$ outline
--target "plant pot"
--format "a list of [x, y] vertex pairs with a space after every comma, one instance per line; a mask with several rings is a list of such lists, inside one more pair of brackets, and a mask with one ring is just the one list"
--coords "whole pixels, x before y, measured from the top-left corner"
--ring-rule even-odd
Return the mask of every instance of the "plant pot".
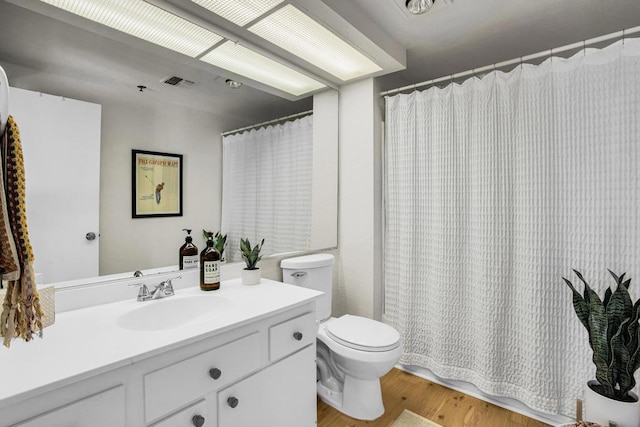
[[598, 383], [594, 380], [587, 382], [585, 393], [585, 420], [598, 423], [607, 426], [610, 421], [616, 423], [617, 427], [640, 427], [640, 402], [635, 394], [629, 393], [637, 400], [634, 402], [624, 402], [615, 400], [601, 395], [592, 390], [590, 385]]
[[242, 281], [243, 285], [256, 285], [260, 283], [261, 277], [260, 270], [259, 268], [251, 270], [245, 268], [245, 269], [242, 270]]

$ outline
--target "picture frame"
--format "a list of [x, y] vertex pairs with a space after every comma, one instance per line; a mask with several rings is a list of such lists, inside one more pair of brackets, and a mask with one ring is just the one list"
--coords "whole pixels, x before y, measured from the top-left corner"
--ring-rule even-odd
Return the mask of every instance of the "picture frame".
[[182, 168], [184, 155], [132, 149], [132, 218], [167, 217], [183, 215], [183, 190], [182, 186], [183, 176]]

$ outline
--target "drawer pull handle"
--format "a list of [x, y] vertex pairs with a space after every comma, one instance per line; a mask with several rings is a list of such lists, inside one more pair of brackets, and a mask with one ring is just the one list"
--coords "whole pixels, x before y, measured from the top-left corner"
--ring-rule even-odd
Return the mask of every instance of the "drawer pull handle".
[[228, 405], [232, 408], [236, 408], [239, 402], [239, 400], [235, 397], [231, 396], [233, 397], [229, 397], [227, 400]]
[[199, 415], [194, 415], [192, 418], [192, 424], [196, 427], [202, 427], [205, 423], [205, 419], [203, 416]]
[[209, 374], [212, 379], [216, 380], [220, 378], [221, 376], [221, 370], [217, 368], [213, 368], [209, 370]]
[[301, 341], [303, 337], [303, 335], [302, 333], [297, 331], [298, 332], [294, 332], [293, 337], [296, 341]]

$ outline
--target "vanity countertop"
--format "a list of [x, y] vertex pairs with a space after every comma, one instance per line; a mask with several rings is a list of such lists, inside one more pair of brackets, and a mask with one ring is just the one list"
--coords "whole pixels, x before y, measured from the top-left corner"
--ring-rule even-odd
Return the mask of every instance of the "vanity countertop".
[[[135, 291], [129, 300], [80, 309], [57, 314], [55, 324], [45, 329], [43, 339], [37, 338], [30, 342], [14, 340], [10, 349], [0, 348], [0, 408], [50, 390], [82, 380], [90, 377], [232, 329], [267, 316], [310, 302], [319, 296], [320, 292], [265, 279], [257, 286], [243, 286], [240, 279], [222, 281], [220, 291], [204, 292], [197, 287], [176, 290], [176, 296], [145, 302], [136, 302]], [[204, 299], [209, 298], [230, 301], [233, 306], [220, 313], [201, 316], [186, 324], [164, 326], [162, 330], [134, 330], [121, 326], [123, 315], [150, 305], [168, 303], [173, 299], [190, 298]], [[157, 316], [156, 322], [166, 322], [161, 316]], [[163, 310], [150, 310], [159, 313]]]

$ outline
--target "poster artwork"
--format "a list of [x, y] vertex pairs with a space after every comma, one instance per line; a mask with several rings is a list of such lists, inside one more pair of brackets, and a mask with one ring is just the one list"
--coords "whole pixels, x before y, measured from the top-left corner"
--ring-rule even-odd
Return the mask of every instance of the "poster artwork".
[[182, 155], [133, 150], [132, 162], [133, 166], [133, 217], [164, 216], [182, 216]]

